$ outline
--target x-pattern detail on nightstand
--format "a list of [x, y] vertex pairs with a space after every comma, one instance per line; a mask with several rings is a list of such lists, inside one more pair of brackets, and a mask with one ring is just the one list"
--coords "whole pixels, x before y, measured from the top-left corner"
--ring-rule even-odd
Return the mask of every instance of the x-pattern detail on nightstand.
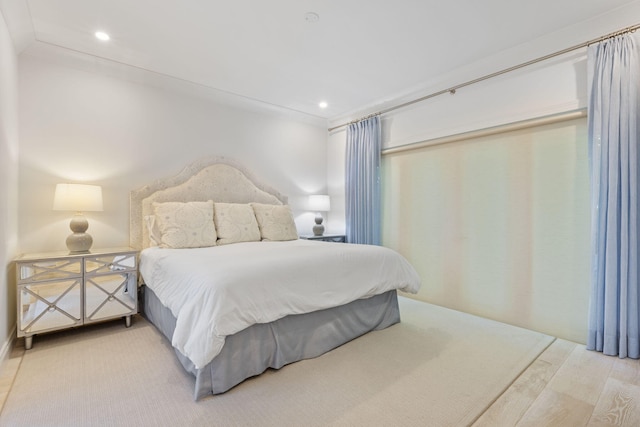
[[46, 314], [55, 310], [68, 317], [73, 321], [78, 321], [78, 319], [57, 305], [74, 287], [80, 285], [80, 281], [74, 281], [69, 285], [67, 289], [63, 292], [52, 302], [51, 302], [37, 293], [27, 287], [23, 287], [22, 291], [29, 294], [39, 300], [43, 302], [46, 306], [41, 313], [34, 317], [34, 318], [29, 324], [24, 327], [24, 330], [30, 330], [31, 327]]
[[[61, 263], [57, 262], [40, 262], [29, 265], [29, 268], [33, 268], [33, 273], [29, 277], [31, 281], [36, 282], [43, 280], [56, 279], [61, 279], [67, 277], [74, 277], [78, 275], [77, 261], [72, 260]], [[71, 269], [66, 269], [67, 267], [71, 267]]]
[[104, 306], [109, 302], [116, 301], [122, 305], [129, 310], [136, 308], [133, 306], [131, 306], [116, 296], [117, 292], [125, 287], [127, 283], [127, 277], [122, 277], [122, 280], [119, 286], [112, 292], [110, 292], [93, 280], [87, 278], [87, 282], [91, 284], [103, 292], [107, 296], [102, 302], [87, 318], [92, 320], [93, 316]]
[[[87, 273], [92, 274], [99, 273], [123, 271], [131, 268], [133, 266], [124, 264], [124, 262], [131, 262], [131, 257], [123, 256], [110, 257], [97, 257], [90, 259], [92, 260], [86, 259], [85, 262], [85, 269]], [[98, 264], [92, 268], [89, 266], [94, 264]]]

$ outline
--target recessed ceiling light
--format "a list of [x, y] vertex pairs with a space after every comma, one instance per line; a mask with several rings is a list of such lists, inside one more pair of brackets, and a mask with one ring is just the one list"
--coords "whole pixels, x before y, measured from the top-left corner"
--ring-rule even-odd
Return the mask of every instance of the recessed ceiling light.
[[319, 108], [324, 109], [328, 107], [328, 103], [323, 101], [318, 104]]
[[102, 31], [98, 31], [96, 32], [95, 33], [95, 37], [102, 41], [108, 41], [110, 38], [110, 36], [106, 33]]

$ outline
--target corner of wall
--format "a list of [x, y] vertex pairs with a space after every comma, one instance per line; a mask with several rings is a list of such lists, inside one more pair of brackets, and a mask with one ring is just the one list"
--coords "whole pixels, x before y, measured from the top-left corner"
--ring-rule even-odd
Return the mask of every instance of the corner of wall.
[[3, 65], [0, 69], [0, 121], [0, 263], [3, 267], [4, 272], [0, 276], [0, 307], [6, 315], [0, 317], [0, 362], [7, 355], [13, 342], [12, 338], [15, 334], [16, 315], [15, 304], [15, 272], [13, 268], [13, 258], [17, 255], [18, 247], [17, 240], [18, 214], [17, 209], [18, 185], [18, 78], [17, 53], [2, 11], [0, 15], [0, 61]]

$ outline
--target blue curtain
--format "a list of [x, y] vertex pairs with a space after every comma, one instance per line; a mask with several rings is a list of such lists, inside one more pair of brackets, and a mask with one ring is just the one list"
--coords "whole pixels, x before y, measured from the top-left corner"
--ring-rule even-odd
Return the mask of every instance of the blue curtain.
[[381, 156], [381, 131], [380, 118], [376, 116], [349, 125], [347, 130], [345, 199], [346, 205], [346, 235], [348, 243], [354, 243], [380, 245], [381, 236], [380, 212], [381, 208], [380, 170]]
[[609, 355], [636, 358], [640, 358], [639, 283], [638, 279], [639, 255], [639, 143], [638, 108], [640, 73], [637, 53], [633, 38], [628, 35], [622, 35], [590, 46], [588, 52], [588, 72], [589, 95], [588, 114], [589, 152], [591, 164], [592, 261], [591, 280], [591, 296], [589, 306], [589, 324], [587, 348]]

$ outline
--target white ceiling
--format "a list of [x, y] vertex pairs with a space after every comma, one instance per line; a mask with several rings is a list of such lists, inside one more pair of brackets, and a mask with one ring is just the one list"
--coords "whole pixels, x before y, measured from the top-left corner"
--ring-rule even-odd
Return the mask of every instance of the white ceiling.
[[[263, 102], [320, 117], [334, 118], [381, 103], [419, 87], [424, 82], [462, 66], [590, 19], [633, 1], [621, 0], [269, 0], [1, 0], [20, 3], [24, 11], [22, 24], [7, 22], [15, 38], [30, 35], [32, 43], [53, 45], [177, 78]], [[96, 30], [106, 31], [112, 37], [109, 42], [100, 42], [93, 35]], [[307, 12], [317, 12], [320, 21], [311, 24], [304, 18]], [[317, 106], [321, 100], [329, 103], [324, 111]]]

